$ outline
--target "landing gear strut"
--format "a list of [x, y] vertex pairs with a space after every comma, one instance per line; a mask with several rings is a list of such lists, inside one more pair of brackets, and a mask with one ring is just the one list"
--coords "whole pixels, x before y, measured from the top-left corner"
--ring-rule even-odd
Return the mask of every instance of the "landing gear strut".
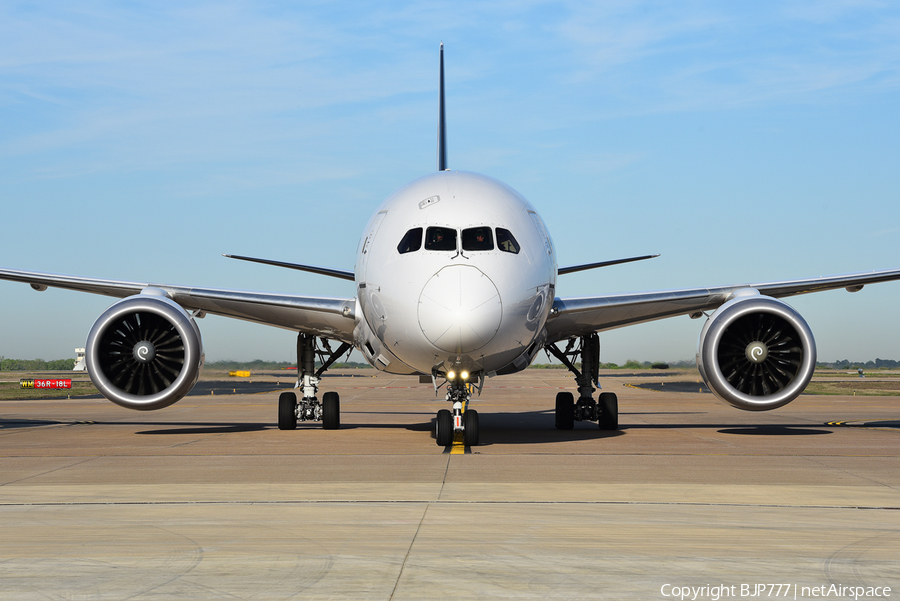
[[[332, 350], [329, 341], [323, 338], [318, 340], [314, 335], [299, 333], [297, 342], [298, 364], [298, 379], [295, 388], [301, 389], [302, 397], [298, 403], [295, 392], [284, 392], [279, 396], [278, 427], [282, 430], [295, 430], [298, 421], [322, 421], [324, 429], [338, 429], [340, 425], [340, 400], [337, 392], [326, 392], [320, 404], [316, 396], [322, 374], [341, 356], [352, 348], [350, 344], [343, 342], [337, 350]], [[318, 354], [322, 364], [319, 369], [315, 370], [315, 361]], [[321, 347], [317, 344], [321, 340]]]
[[447, 374], [448, 379], [447, 383], [448, 389], [446, 399], [452, 403], [452, 411], [445, 409], [438, 411], [435, 421], [435, 438], [438, 446], [450, 446], [454, 441], [454, 437], [457, 432], [462, 433], [465, 446], [477, 446], [479, 442], [479, 420], [477, 411], [473, 409], [467, 409], [471, 396], [471, 385], [466, 382], [467, 378], [454, 379], [453, 372]]
[[[544, 348], [562, 362], [574, 375], [579, 388], [579, 398], [575, 402], [573, 393], [567, 392], [557, 393], [555, 416], [556, 429], [572, 430], [575, 421], [597, 421], [601, 430], [618, 430], [618, 411], [617, 398], [614, 393], [600, 393], [598, 402], [593, 399], [594, 386], [599, 376], [599, 336], [595, 333], [581, 338], [571, 338], [563, 352], [554, 344], [548, 344]], [[574, 361], [580, 356], [582, 370], [576, 367]]]

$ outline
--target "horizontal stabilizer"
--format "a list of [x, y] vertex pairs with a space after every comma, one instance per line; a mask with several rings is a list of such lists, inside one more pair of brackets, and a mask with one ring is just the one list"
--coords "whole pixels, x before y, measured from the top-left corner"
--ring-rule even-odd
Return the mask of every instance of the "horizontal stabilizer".
[[562, 275], [575, 272], [597, 268], [638, 261], [659, 257], [659, 254], [613, 260], [586, 264], [563, 267], [558, 269], [558, 275]]
[[314, 273], [346, 280], [353, 281], [355, 277], [353, 271], [342, 270], [316, 266], [304, 265], [286, 262], [233, 255], [223, 254], [224, 257], [276, 266]]

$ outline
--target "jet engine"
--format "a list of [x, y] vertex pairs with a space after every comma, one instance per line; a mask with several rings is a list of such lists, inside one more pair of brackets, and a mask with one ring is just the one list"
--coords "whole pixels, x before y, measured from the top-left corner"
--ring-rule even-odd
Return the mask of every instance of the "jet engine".
[[816, 350], [814, 338], [805, 320], [792, 308], [782, 301], [761, 295], [755, 290], [739, 291], [736, 297], [724, 304], [708, 319], [701, 332], [698, 345], [697, 362], [700, 373], [712, 392], [721, 400], [739, 409], [753, 411], [771, 410], [787, 404], [799, 396], [812, 378], [816, 362]]
[[192, 317], [179, 305], [164, 295], [164, 291], [148, 289], [139, 294], [116, 302], [99, 317], [92, 327], [86, 343], [86, 363], [92, 382], [107, 399], [126, 408], [141, 410], [155, 410], [169, 406], [184, 397], [197, 382], [204, 359], [200, 332]]

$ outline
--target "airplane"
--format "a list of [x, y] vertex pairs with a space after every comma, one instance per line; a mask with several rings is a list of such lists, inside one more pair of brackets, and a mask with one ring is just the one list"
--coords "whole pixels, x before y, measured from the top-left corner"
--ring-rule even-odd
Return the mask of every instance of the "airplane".
[[135, 410], [160, 410], [182, 399], [197, 382], [205, 358], [197, 320], [209, 313], [297, 331], [298, 377], [294, 392], [281, 392], [278, 402], [278, 429], [293, 430], [301, 421], [320, 421], [325, 429], [340, 428], [340, 398], [334, 390], [317, 397], [323, 373], [355, 347], [374, 368], [391, 374], [414, 375], [433, 384], [436, 395], [443, 388], [451, 408], [438, 411], [433, 425], [436, 443], [445, 447], [460, 439], [467, 447], [480, 444], [478, 411], [467, 408], [474, 394], [480, 394], [487, 378], [523, 371], [543, 349], [573, 372], [579, 398], [564, 390], [555, 399], [555, 428], [570, 431], [576, 421], [596, 422], [601, 430], [618, 429], [618, 398], [606, 391], [593, 398], [599, 386], [599, 332], [675, 316], [706, 317], [698, 343], [697, 362], [702, 378], [717, 398], [741, 410], [756, 411], [776, 409], [796, 399], [811, 380], [816, 363], [816, 344], [807, 322], [781, 298], [839, 288], [855, 293], [870, 284], [900, 279], [900, 269], [751, 284], [566, 298], [555, 294], [559, 275], [657, 257], [650, 255], [559, 267], [553, 241], [535, 207], [508, 185], [485, 175], [448, 168], [444, 89], [444, 44], [440, 44], [437, 170], [402, 186], [381, 203], [364, 228], [353, 271], [234, 255], [226, 257], [304, 271], [354, 282], [354, 297], [337, 298], [119, 281], [0, 268], [0, 279], [26, 283], [39, 292], [58, 287], [119, 298], [92, 324], [85, 347], [88, 372], [96, 388], [111, 402]]

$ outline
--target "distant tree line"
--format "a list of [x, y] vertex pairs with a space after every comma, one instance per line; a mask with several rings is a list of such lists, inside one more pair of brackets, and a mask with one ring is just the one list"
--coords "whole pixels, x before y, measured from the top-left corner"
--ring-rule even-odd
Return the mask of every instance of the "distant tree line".
[[[640, 369], [670, 369], [668, 368], [681, 369], [695, 367], [696, 361], [682, 361], [666, 363], [662, 362], [637, 361], [629, 358], [624, 364], [620, 365], [613, 363], [600, 363], [600, 369], [627, 369], [631, 370]], [[550, 364], [533, 364], [529, 367], [537, 369], [566, 369], [564, 365], [556, 363]], [[575, 367], [581, 370], [581, 362], [574, 362]]]
[[204, 364], [206, 368], [227, 370], [275, 370], [292, 368], [296, 369], [296, 363], [285, 361], [280, 362], [272, 361], [265, 361], [257, 359], [252, 361], [238, 361], [234, 360], [208, 361]]
[[[234, 371], [237, 370], [258, 371], [267, 370], [296, 370], [297, 366], [296, 362], [282, 361], [283, 362], [258, 360], [248, 361], [224, 360], [210, 362], [206, 362], [205, 367], [211, 369]], [[344, 368], [360, 368], [369, 367], [369, 364], [354, 362], [337, 362], [331, 366], [331, 369]], [[316, 367], [321, 365], [320, 361], [316, 361]]]
[[874, 361], [860, 362], [852, 362], [846, 359], [838, 361], [832, 363], [822, 362], [817, 363], [817, 366], [823, 367], [827, 367], [835, 369], [857, 369], [861, 368], [868, 369], [896, 369], [900, 368], [900, 361], [876, 358]]
[[76, 362], [74, 358], [46, 361], [42, 359], [25, 360], [17, 359], [10, 359], [0, 356], [0, 371], [72, 371]]

